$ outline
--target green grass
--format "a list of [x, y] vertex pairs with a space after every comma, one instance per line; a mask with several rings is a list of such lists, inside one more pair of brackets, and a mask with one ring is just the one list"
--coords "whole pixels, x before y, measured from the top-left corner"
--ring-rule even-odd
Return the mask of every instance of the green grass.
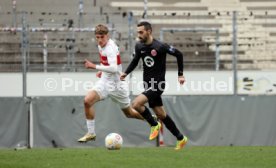
[[276, 168], [276, 147], [187, 147], [183, 150], [179, 151], [174, 151], [173, 148], [165, 147], [157, 148], [151, 147], [153, 148], [123, 148], [117, 151], [110, 151], [104, 148], [78, 148], [50, 149], [32, 149], [18, 150], [4, 149], [0, 150], [0, 168], [106, 168], [168, 168], [246, 168]]

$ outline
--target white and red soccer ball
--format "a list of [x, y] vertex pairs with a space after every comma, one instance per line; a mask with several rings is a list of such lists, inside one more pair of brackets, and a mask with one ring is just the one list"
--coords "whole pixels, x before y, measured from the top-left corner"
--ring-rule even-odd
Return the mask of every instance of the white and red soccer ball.
[[105, 138], [105, 145], [107, 149], [112, 150], [117, 150], [121, 148], [123, 143], [123, 138], [117, 133], [112, 133], [108, 134]]

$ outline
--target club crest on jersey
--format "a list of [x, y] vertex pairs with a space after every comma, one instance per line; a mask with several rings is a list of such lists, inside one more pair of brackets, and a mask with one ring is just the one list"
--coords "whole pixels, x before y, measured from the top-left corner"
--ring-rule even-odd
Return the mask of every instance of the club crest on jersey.
[[144, 62], [147, 67], [152, 67], [154, 64], [154, 59], [152, 57], [148, 56], [147, 55], [144, 59]]
[[157, 54], [157, 52], [154, 48], [152, 51], [151, 49], [151, 54], [152, 56], [156, 56]]

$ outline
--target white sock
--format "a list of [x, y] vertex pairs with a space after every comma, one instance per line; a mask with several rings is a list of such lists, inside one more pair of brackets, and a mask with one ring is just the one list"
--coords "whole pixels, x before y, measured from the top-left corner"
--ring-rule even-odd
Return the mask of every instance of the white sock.
[[88, 133], [95, 134], [95, 120], [94, 119], [92, 120], [87, 120], [89, 119], [86, 120], [88, 131]]

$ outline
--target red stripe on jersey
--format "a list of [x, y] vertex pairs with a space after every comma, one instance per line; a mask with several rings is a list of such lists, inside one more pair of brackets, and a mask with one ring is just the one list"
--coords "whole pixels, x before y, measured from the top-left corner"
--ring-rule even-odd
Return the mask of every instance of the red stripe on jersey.
[[[108, 61], [107, 56], [102, 56], [104, 55], [99, 54], [100, 56], [100, 60], [101, 64], [105, 66], [109, 66], [109, 65]], [[120, 65], [121, 63], [120, 55], [118, 53], [117, 58], [117, 65]]]
[[118, 54], [117, 57], [117, 65], [120, 65], [121, 63], [120, 54]]
[[108, 59], [107, 61], [107, 56], [102, 56], [100, 53], [100, 60], [101, 64], [105, 66], [109, 66]]

